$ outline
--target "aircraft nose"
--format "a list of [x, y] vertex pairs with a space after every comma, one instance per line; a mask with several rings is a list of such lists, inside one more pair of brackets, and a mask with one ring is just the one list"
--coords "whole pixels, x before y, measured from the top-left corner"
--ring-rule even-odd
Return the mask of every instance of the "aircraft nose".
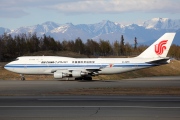
[[8, 64], [7, 63], [4, 67], [4, 69], [11, 71], [10, 65]]
[[8, 70], [8, 65], [7, 63], [4, 67], [4, 69]]

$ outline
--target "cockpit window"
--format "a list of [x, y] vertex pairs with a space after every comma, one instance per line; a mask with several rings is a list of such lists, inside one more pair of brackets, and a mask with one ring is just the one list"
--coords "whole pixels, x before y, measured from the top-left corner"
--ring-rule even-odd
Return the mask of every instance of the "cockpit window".
[[18, 61], [20, 59], [17, 58], [13, 61]]

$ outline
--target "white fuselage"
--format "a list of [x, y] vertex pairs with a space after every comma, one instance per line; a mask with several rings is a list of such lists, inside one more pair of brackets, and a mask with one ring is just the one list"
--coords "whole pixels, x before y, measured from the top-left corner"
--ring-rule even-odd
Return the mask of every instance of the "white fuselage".
[[99, 69], [98, 74], [113, 74], [125, 72], [154, 66], [153, 64], [146, 63], [146, 62], [154, 60], [153, 58], [149, 59], [131, 58], [74, 58], [66, 57], [46, 56], [36, 56], [38, 57], [32, 56], [28, 56], [30, 57], [20, 57], [16, 60], [6, 65], [5, 68], [6, 69], [10, 71], [15, 72], [21, 74], [54, 74], [52, 73], [58, 70], [64, 71], [79, 70], [83, 71], [92, 70], [90, 69], [94, 70]]

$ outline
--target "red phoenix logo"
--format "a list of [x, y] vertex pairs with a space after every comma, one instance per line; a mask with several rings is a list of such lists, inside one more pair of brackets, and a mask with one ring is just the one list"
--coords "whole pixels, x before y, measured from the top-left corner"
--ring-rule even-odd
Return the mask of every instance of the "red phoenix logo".
[[159, 55], [163, 54], [163, 53], [166, 48], [165, 44], [166, 44], [168, 40], [164, 40], [162, 41], [158, 44], [155, 45], [155, 51], [157, 55]]

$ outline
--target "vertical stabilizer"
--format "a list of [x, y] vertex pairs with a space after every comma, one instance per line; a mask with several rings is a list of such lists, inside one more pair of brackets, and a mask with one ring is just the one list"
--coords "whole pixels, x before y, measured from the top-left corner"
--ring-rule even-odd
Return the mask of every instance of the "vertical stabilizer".
[[143, 58], [153, 58], [162, 57], [166, 57], [167, 55], [173, 40], [176, 33], [166, 33], [162, 36], [150, 46], [143, 52], [138, 56], [136, 57]]

